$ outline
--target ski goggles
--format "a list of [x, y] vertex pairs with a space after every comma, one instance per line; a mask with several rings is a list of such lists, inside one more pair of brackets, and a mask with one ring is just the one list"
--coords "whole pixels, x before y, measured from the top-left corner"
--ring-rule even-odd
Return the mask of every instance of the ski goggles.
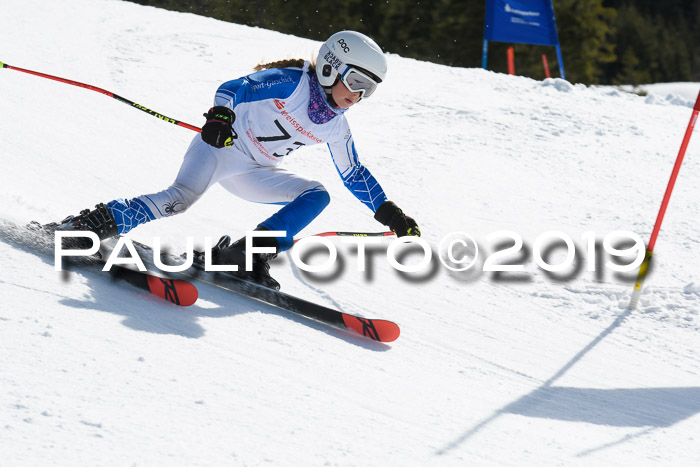
[[362, 92], [360, 98], [369, 97], [376, 89], [381, 80], [371, 76], [366, 72], [354, 66], [345, 63], [325, 44], [323, 44], [319, 53], [319, 57], [324, 57], [321, 59], [327, 63], [324, 67], [329, 66], [338, 72], [340, 79], [349, 90], [353, 92]]
[[361, 92], [360, 98], [366, 98], [372, 95], [372, 94], [376, 89], [378, 85], [377, 81], [364, 72], [352, 66], [348, 66], [344, 72], [339, 76], [344, 85], [352, 92]]

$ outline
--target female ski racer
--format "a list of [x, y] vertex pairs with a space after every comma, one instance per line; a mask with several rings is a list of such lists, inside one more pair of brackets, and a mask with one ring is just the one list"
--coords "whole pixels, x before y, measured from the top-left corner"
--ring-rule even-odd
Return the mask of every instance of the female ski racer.
[[285, 156], [304, 146], [327, 143], [334, 163], [346, 187], [374, 213], [374, 218], [400, 236], [421, 236], [417, 223], [390, 200], [367, 168], [358, 159], [351, 131], [344, 113], [362, 99], [370, 98], [387, 73], [387, 61], [379, 46], [369, 37], [355, 31], [342, 31], [333, 35], [320, 47], [315, 66], [301, 60], [284, 60], [256, 67], [257, 72], [222, 84], [215, 94], [214, 105], [205, 115], [206, 121], [201, 133], [192, 140], [175, 181], [170, 187], [160, 192], [127, 199], [117, 199], [65, 219], [58, 230], [88, 230], [96, 233], [101, 240], [128, 232], [137, 226], [156, 219], [182, 213], [195, 203], [213, 184], [218, 183], [234, 195], [253, 202], [284, 205], [277, 213], [258, 224], [256, 230], [285, 231], [286, 236], [254, 238], [254, 247], [273, 247], [276, 253], [253, 254], [252, 272], [245, 272], [245, 237], [233, 243], [228, 236], [223, 236], [212, 252], [213, 264], [239, 264], [240, 276], [279, 289], [279, 284], [270, 277], [268, 261], [293, 246], [293, 237], [319, 215], [330, 201], [329, 194], [320, 182], [308, 179], [279, 167]]

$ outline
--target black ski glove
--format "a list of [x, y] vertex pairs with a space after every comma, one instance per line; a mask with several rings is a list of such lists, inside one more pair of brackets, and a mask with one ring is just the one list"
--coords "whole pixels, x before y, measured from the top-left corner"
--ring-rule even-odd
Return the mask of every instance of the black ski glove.
[[233, 146], [233, 140], [238, 137], [232, 127], [236, 117], [234, 111], [224, 106], [215, 106], [203, 115], [208, 119], [202, 129], [201, 136], [203, 141], [216, 148], [229, 147]]
[[396, 204], [391, 201], [386, 201], [377, 209], [374, 218], [381, 223], [388, 226], [398, 237], [409, 236], [421, 237], [421, 232], [416, 222], [413, 218], [406, 216], [400, 208]]

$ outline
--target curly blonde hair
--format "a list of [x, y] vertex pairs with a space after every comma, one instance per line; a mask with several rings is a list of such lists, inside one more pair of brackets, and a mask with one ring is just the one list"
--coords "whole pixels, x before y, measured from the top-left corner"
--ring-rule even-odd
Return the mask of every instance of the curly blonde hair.
[[[254, 71], [260, 71], [264, 69], [281, 68], [293, 67], [298, 68], [303, 68], [306, 60], [299, 58], [295, 59], [284, 59], [266, 63], [259, 63], [254, 67]], [[309, 69], [310, 73], [315, 71], [315, 60], [310, 61]]]

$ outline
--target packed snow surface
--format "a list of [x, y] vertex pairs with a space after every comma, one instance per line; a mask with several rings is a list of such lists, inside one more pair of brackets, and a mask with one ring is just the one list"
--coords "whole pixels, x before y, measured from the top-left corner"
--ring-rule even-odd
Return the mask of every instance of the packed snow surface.
[[[602, 241], [614, 231], [627, 231], [648, 240], [700, 86], [691, 82], [689, 95], [667, 90], [644, 97], [609, 88], [596, 88], [554, 79], [540, 81], [481, 70], [452, 68], [389, 55], [389, 75], [376, 93], [347, 112], [360, 156], [395, 202], [417, 220], [434, 255], [424, 270], [400, 275], [385, 256], [391, 239], [369, 248], [366, 271], [359, 271], [357, 248], [333, 238], [344, 266], [325, 274], [303, 274], [287, 253], [272, 262], [272, 270], [286, 292], [357, 315], [396, 321], [403, 332], [396, 342], [383, 345], [199, 283], [200, 301], [188, 308], [177, 307], [95, 272], [56, 273], [53, 260], [0, 237], [0, 464], [7, 465], [622, 465], [700, 465], [700, 431], [700, 134], [692, 138], [654, 252], [653, 270], [645, 282], [638, 310], [627, 310], [637, 272], [614, 273]], [[5, 63], [98, 86], [173, 118], [199, 126], [219, 84], [249, 73], [258, 61], [313, 56], [321, 43], [264, 30], [112, 0], [2, 0], [1, 59]], [[157, 191], [172, 183], [193, 133], [92, 91], [2, 68], [0, 72], [0, 219], [20, 224], [55, 221], [100, 202]], [[275, 211], [276, 207], [248, 203], [215, 186], [186, 214], [151, 223], [128, 235], [148, 244], [157, 236], [174, 251], [184, 250], [188, 235], [201, 245], [205, 237], [241, 236]], [[330, 206], [301, 235], [330, 231], [380, 231], [384, 229], [341, 183], [326, 147], [316, 145], [293, 153], [283, 167], [324, 183], [333, 198]], [[441, 242], [457, 231], [469, 234], [479, 245], [477, 261], [467, 272], [453, 272], [437, 259]], [[574, 262], [562, 272], [548, 273], [536, 261], [536, 253], [556, 265], [567, 259], [561, 240], [551, 255], [542, 255], [539, 241], [551, 230], [575, 242]], [[522, 272], [485, 272], [485, 263], [525, 265]], [[423, 255], [410, 249], [402, 261], [417, 265]], [[506, 251], [519, 236], [525, 245], [518, 251]], [[322, 250], [308, 261], [324, 261]], [[466, 247], [455, 259], [475, 252]]]

